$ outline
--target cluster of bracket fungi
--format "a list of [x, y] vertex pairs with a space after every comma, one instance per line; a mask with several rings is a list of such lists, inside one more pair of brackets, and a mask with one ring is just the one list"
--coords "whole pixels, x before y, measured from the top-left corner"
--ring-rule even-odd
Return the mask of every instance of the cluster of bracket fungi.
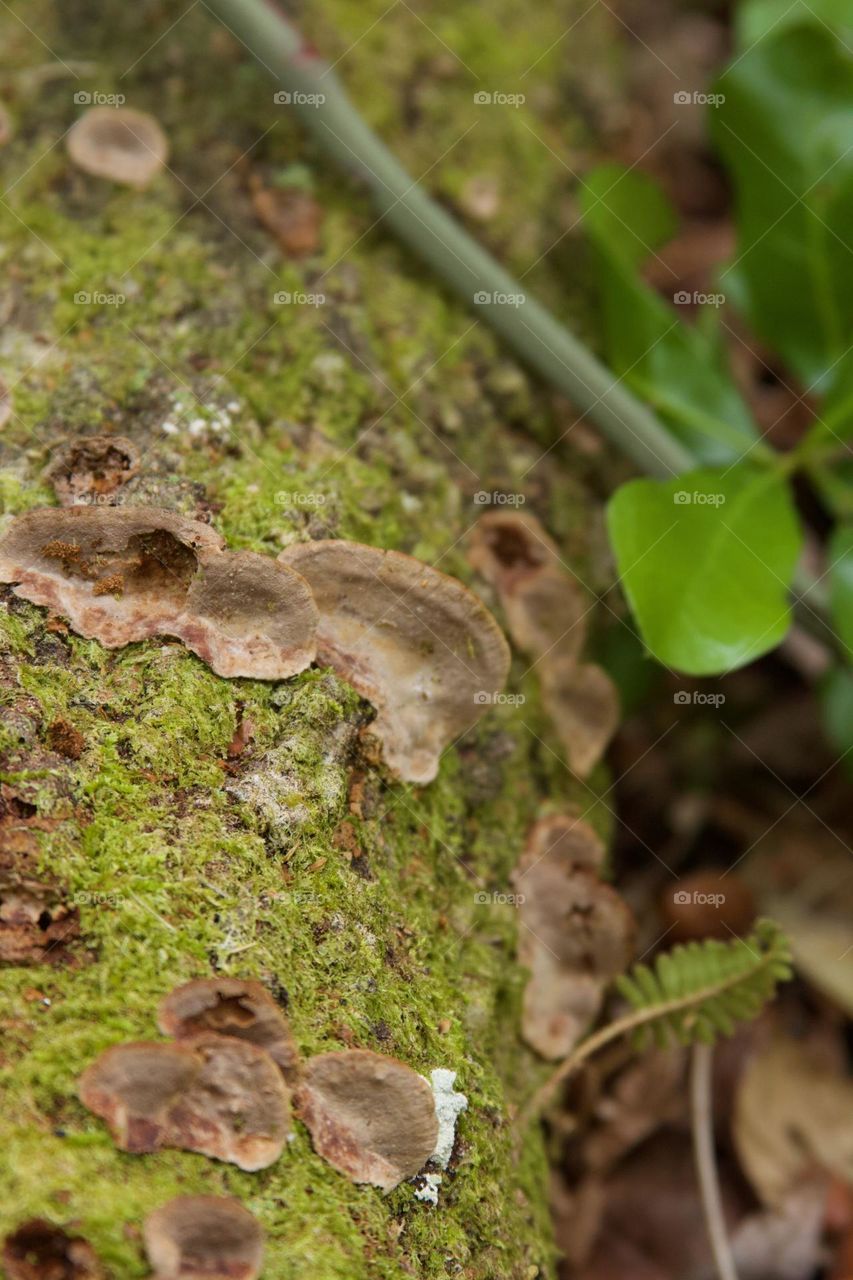
[[[108, 1048], [83, 1072], [78, 1096], [87, 1108], [105, 1120], [119, 1149], [139, 1155], [172, 1146], [228, 1162], [248, 1172], [266, 1168], [278, 1159], [291, 1132], [292, 1110], [305, 1124], [317, 1153], [350, 1180], [390, 1190], [417, 1173], [435, 1152], [440, 1134], [435, 1098], [430, 1083], [402, 1061], [364, 1049], [324, 1053], [302, 1061], [284, 1015], [260, 981], [227, 977], [192, 980], [176, 988], [159, 1003], [157, 1026], [170, 1040], [121, 1043]], [[252, 1278], [258, 1274], [262, 1252], [260, 1229], [248, 1211], [227, 1197], [182, 1197], [156, 1211], [145, 1224], [146, 1247], [159, 1280], [191, 1276]]]
[[[138, 472], [138, 452], [123, 436], [84, 437], [56, 455], [47, 474], [62, 505], [27, 512], [12, 521], [0, 543], [0, 578], [21, 597], [65, 617], [77, 632], [112, 648], [157, 635], [175, 636], [221, 676], [285, 680], [317, 662], [340, 673], [377, 711], [372, 727], [390, 770], [403, 780], [425, 784], [435, 777], [442, 750], [474, 724], [506, 682], [511, 655], [503, 633], [480, 599], [456, 580], [403, 553], [337, 540], [295, 544], [273, 558], [229, 549], [209, 525], [162, 508], [115, 504], [116, 492]], [[437, 1096], [426, 1079], [399, 1060], [365, 1050], [330, 1052], [302, 1061], [285, 1017], [261, 982], [223, 977], [189, 981], [160, 1002], [157, 1026], [168, 1039], [117, 1044], [105, 1050], [81, 1075], [79, 1097], [107, 1126], [120, 1149], [141, 1154], [173, 1146], [255, 1171], [275, 1163], [291, 1135], [293, 1113], [305, 1124], [317, 1153], [351, 1180], [390, 1190], [420, 1171], [441, 1145]], [[513, 876], [521, 919], [519, 959], [529, 970], [521, 1034], [546, 1059], [564, 1056], [598, 1013], [607, 981], [628, 963], [633, 940], [631, 913], [599, 876], [605, 850], [592, 828], [577, 814], [557, 814], [536, 823]], [[475, 529], [468, 558], [497, 594], [514, 644], [540, 673], [545, 702], [575, 773], [585, 777], [600, 758], [617, 723], [615, 690], [600, 668], [581, 661], [588, 605], [547, 534], [533, 517], [499, 511], [482, 517]], [[146, 1219], [143, 1240], [157, 1280], [203, 1277], [255, 1280], [263, 1259], [263, 1232], [250, 1211], [229, 1196], [179, 1196]], [[35, 1219], [7, 1239], [3, 1261], [14, 1280], [18, 1257], [80, 1258], [80, 1276], [103, 1274], [87, 1243]]]
[[161, 508], [137, 506], [72, 505], [30, 511], [14, 519], [0, 545], [0, 582], [12, 584], [17, 595], [67, 618], [77, 632], [112, 648], [157, 635], [175, 636], [222, 676], [282, 680], [305, 670], [314, 660], [332, 667], [377, 708], [373, 727], [391, 771], [406, 781], [425, 783], [434, 779], [442, 750], [473, 725], [504, 685], [509, 669], [509, 650], [499, 626], [478, 598], [458, 581], [406, 554], [335, 539], [290, 547], [275, 560], [248, 551], [227, 551], [222, 538], [208, 525]]
[[591, 606], [575, 578], [562, 564], [557, 546], [534, 516], [503, 510], [487, 513], [476, 524], [469, 542], [468, 557], [471, 564], [494, 589], [505, 612], [509, 633], [517, 649], [526, 655], [539, 675], [544, 706], [552, 720], [572, 771], [584, 779], [599, 761], [619, 723], [619, 700], [614, 684], [600, 666], [581, 660]]

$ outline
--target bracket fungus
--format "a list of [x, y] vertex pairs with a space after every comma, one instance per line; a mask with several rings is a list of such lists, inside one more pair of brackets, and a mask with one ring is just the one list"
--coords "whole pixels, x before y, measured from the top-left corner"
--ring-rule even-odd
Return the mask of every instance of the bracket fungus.
[[612, 680], [602, 668], [594, 664], [559, 659], [542, 665], [542, 694], [543, 704], [552, 721], [566, 753], [570, 767], [580, 778], [586, 778], [601, 758], [619, 724], [620, 706], [618, 693]]
[[96, 1254], [87, 1240], [43, 1219], [35, 1218], [23, 1223], [5, 1239], [0, 1259], [7, 1280], [102, 1280], [104, 1272]]
[[92, 175], [141, 189], [149, 184], [166, 163], [169, 150], [168, 141], [159, 123], [149, 114], [125, 107], [95, 106], [84, 112], [70, 129], [66, 141], [68, 154], [77, 167]]
[[584, 837], [582, 820], [567, 820], [574, 822], [574, 836], [564, 828], [547, 844], [550, 834], [542, 822], [535, 824], [512, 879], [519, 892], [519, 929], [518, 960], [531, 971], [523, 997], [522, 1032], [524, 1039], [545, 1059], [565, 1057], [600, 1010], [607, 983], [627, 967], [633, 952], [635, 926], [631, 911], [613, 888], [599, 879], [589, 865], [590, 853], [594, 857], [595, 843]]
[[16, 518], [0, 543], [0, 582], [15, 584], [15, 594], [67, 617], [77, 632], [110, 648], [158, 635], [175, 635], [222, 676], [281, 680], [304, 670], [314, 658], [317, 612], [308, 586], [296, 572], [252, 552], [225, 552], [223, 539], [207, 525], [155, 507], [81, 507], [35, 509]]
[[434, 1095], [428, 1082], [410, 1067], [394, 1058], [363, 1050], [348, 1050], [320, 1055], [308, 1060], [296, 1098], [297, 1112], [309, 1130], [315, 1152], [356, 1183], [369, 1183], [389, 1191], [418, 1172], [435, 1151], [439, 1132]]
[[158, 1280], [255, 1280], [261, 1270], [264, 1248], [262, 1229], [252, 1213], [232, 1197], [200, 1195], [176, 1197], [147, 1216], [144, 1225], [144, 1240], [146, 1252]]
[[86, 1107], [105, 1120], [119, 1148], [136, 1154], [171, 1147], [194, 1151], [251, 1171], [267, 1167], [279, 1157], [290, 1130], [290, 1094], [275, 1063], [265, 1051], [247, 1042], [206, 1033], [184, 1043], [134, 1042], [112, 1046], [87, 1068], [80, 1079], [79, 1096]]
[[586, 616], [590, 608], [578, 583], [562, 565], [556, 545], [534, 516], [518, 512], [491, 512], [481, 517], [475, 526], [468, 547], [468, 561], [497, 592], [506, 616], [510, 636], [519, 650], [538, 660], [554, 650], [574, 658], [579, 656], [586, 637]]
[[292, 1079], [297, 1071], [299, 1056], [290, 1028], [281, 1010], [263, 985], [255, 980], [225, 977], [192, 980], [176, 988], [160, 1002], [158, 1013], [158, 1026], [163, 1033], [181, 1041], [194, 1037], [203, 1032], [210, 1032], [247, 1041], [265, 1050], [276, 1063], [286, 1079]]
[[533, 515], [515, 512], [491, 512], [477, 522], [470, 541], [468, 555], [470, 562], [496, 590], [506, 615], [509, 632], [516, 647], [536, 660], [542, 686], [543, 702], [561, 740], [571, 769], [584, 779], [600, 759], [619, 723], [619, 700], [614, 684], [600, 666], [578, 663], [586, 638], [589, 605], [575, 577], [562, 566], [556, 545]]
[[319, 608], [318, 661], [332, 667], [378, 710], [371, 728], [382, 743], [384, 757], [391, 770], [405, 781], [426, 783], [435, 778], [441, 752], [475, 723], [507, 680], [510, 656], [506, 641], [494, 618], [476, 596], [456, 580], [406, 554], [338, 539], [289, 546], [278, 558], [307, 578]]
[[140, 462], [139, 450], [128, 438], [116, 435], [92, 435], [73, 439], [57, 448], [43, 474], [52, 487], [62, 506], [101, 502], [110, 497], [138, 473]]

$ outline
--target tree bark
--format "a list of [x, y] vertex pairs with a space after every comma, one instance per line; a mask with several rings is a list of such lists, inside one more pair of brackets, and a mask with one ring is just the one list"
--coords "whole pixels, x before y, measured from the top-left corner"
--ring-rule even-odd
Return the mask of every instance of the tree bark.
[[[148, 1275], [139, 1233], [146, 1214], [178, 1193], [233, 1193], [257, 1215], [267, 1234], [267, 1280], [295, 1277], [533, 1277], [553, 1274], [545, 1152], [535, 1131], [515, 1155], [510, 1118], [546, 1070], [517, 1037], [523, 973], [517, 966], [510, 874], [534, 817], [572, 803], [599, 820], [600, 778], [583, 785], [570, 775], [540, 705], [536, 672], [516, 656], [510, 689], [524, 701], [496, 706], [444, 757], [438, 780], [422, 789], [395, 783], [363, 745], [370, 709], [334, 674], [316, 669], [283, 683], [220, 679], [178, 642], [154, 640], [111, 652], [2, 589], [0, 874], [42, 886], [45, 913], [0, 970], [0, 1237], [37, 1215], [87, 1236], [113, 1277]], [[260, 71], [199, 4], [16, 0], [1, 13], [3, 92], [15, 133], [2, 152], [4, 370], [13, 408], [0, 445], [0, 490], [7, 518], [57, 500], [43, 473], [64, 440], [100, 432], [120, 432], [140, 450], [139, 472], [109, 500], [163, 506], [212, 523], [233, 546], [272, 555], [296, 539], [340, 536], [409, 552], [483, 591], [464, 561], [464, 538], [487, 502], [523, 502], [561, 543], [566, 561], [594, 591], [605, 585], [599, 500], [608, 460], [566, 406], [535, 387], [479, 325], [382, 233], [362, 196], [321, 162]], [[388, 1195], [352, 1184], [317, 1157], [301, 1125], [279, 1162], [253, 1175], [187, 1152], [125, 1156], [75, 1097], [78, 1075], [108, 1044], [156, 1037], [156, 1004], [177, 982], [218, 973], [259, 977], [286, 1010], [303, 1055], [352, 1045], [396, 1056], [423, 1073], [450, 1067], [468, 1100], [436, 1207], [419, 1201], [410, 1182]], [[377, 127], [441, 198], [469, 213], [492, 248], [529, 279], [551, 304], [584, 315], [564, 242], [548, 253], [571, 219], [566, 175], [549, 152], [583, 136], [565, 110], [565, 58], [547, 54], [586, 6], [569, 0], [540, 14], [515, 0], [446, 7], [430, 14], [329, 0], [306, 18]], [[158, 117], [172, 144], [168, 170], [141, 193], [74, 170], [62, 136], [85, 107], [118, 96]], [[311, 183], [324, 215], [316, 252], [290, 260], [258, 222], [252, 193]], [[595, 15], [572, 31], [575, 91], [594, 109], [593, 77], [606, 63], [606, 43]], [[474, 109], [475, 89], [527, 93], [523, 107]]]

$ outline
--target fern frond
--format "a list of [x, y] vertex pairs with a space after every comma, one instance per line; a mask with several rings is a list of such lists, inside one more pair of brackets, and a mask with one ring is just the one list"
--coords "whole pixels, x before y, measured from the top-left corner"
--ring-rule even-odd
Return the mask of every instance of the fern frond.
[[673, 1039], [682, 1044], [713, 1043], [720, 1034], [730, 1035], [739, 1022], [753, 1018], [773, 995], [778, 982], [791, 978], [791, 956], [786, 936], [774, 921], [758, 920], [750, 937], [729, 941], [707, 940], [679, 945], [658, 957], [653, 968], [639, 963], [628, 974], [616, 979], [616, 985], [631, 1006], [631, 1012], [591, 1034], [561, 1063], [520, 1112], [519, 1125], [522, 1129], [544, 1109], [558, 1087], [598, 1050], [621, 1035], [634, 1034], [641, 1048], [654, 1041], [663, 1046]]
[[719, 1035], [731, 1035], [739, 1022], [755, 1017], [773, 995], [777, 983], [791, 977], [791, 960], [788, 942], [779, 926], [771, 920], [760, 920], [749, 937], [725, 942], [712, 939], [679, 945], [658, 957], [653, 969], [638, 963], [629, 974], [616, 979], [616, 986], [632, 1008], [631, 1022], [640, 1015], [635, 1033], [639, 1048], [647, 1047], [652, 1040], [663, 1046], [673, 1040], [682, 1044], [713, 1043]]

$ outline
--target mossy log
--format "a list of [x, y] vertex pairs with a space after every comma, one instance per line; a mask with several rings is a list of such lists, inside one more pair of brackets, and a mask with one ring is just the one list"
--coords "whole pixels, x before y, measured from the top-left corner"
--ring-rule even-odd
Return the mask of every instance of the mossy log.
[[[540, 705], [536, 671], [517, 655], [506, 700], [445, 754], [437, 781], [420, 789], [395, 782], [363, 747], [371, 710], [332, 672], [314, 669], [283, 683], [220, 679], [177, 641], [155, 640], [110, 651], [2, 590], [2, 869], [51, 887], [39, 938], [26, 937], [0, 970], [0, 1237], [35, 1215], [74, 1226], [119, 1280], [149, 1274], [140, 1242], [143, 1217], [177, 1193], [233, 1193], [257, 1215], [267, 1235], [266, 1280], [416, 1276], [520, 1279], [553, 1274], [545, 1152], [538, 1132], [514, 1153], [511, 1115], [544, 1072], [518, 1037], [521, 986], [509, 876], [533, 818], [576, 802], [606, 829], [601, 777], [582, 785], [570, 775]], [[45, 471], [63, 440], [114, 431], [134, 441], [141, 460], [120, 501], [160, 506], [212, 523], [232, 547], [273, 555], [297, 539], [337, 536], [411, 552], [484, 592], [464, 559], [465, 537], [488, 496], [511, 495], [546, 522], [568, 563], [594, 591], [605, 585], [599, 499], [614, 462], [574, 431], [572, 410], [533, 385], [484, 330], [382, 233], [363, 197], [322, 161], [260, 71], [200, 4], [13, 0], [1, 12], [2, 91], [14, 134], [2, 149], [3, 367], [12, 405], [0, 442], [2, 518], [57, 501]], [[78, 1076], [106, 1045], [156, 1036], [156, 1004], [177, 982], [217, 973], [260, 978], [286, 1011], [302, 1054], [355, 1046], [395, 1055], [422, 1072], [449, 1067], [469, 1100], [436, 1206], [419, 1201], [410, 1182], [389, 1194], [351, 1184], [316, 1156], [301, 1125], [278, 1163], [252, 1174], [182, 1151], [126, 1156], [76, 1098]], [[471, 177], [495, 197], [481, 234], [519, 272], [548, 302], [583, 320], [572, 237], [551, 250], [569, 220], [567, 174], [547, 150], [581, 145], [586, 128], [566, 108], [570, 98], [595, 111], [608, 38], [593, 14], [572, 31], [578, 80], [567, 86], [559, 39], [585, 6], [572, 0], [535, 8], [515, 0], [436, 4], [422, 21], [405, 5], [327, 0], [306, 17], [374, 124], [444, 201], [471, 210]], [[144, 193], [114, 186], [71, 166], [62, 139], [85, 105], [115, 95], [157, 116], [171, 141], [169, 167]], [[324, 212], [316, 252], [290, 260], [258, 222], [251, 192], [309, 184]], [[481, 86], [529, 95], [522, 107], [480, 107], [473, 92]]]

